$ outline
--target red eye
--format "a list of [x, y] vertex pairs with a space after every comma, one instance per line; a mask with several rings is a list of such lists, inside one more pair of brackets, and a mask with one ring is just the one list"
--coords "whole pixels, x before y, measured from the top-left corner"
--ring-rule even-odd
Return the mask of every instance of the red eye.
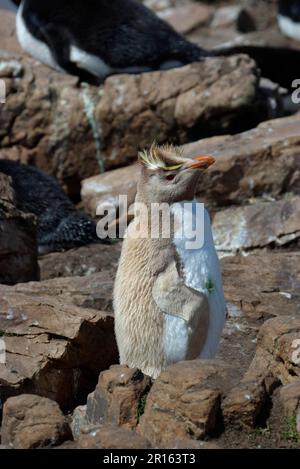
[[169, 181], [170, 181], [174, 180], [175, 176], [174, 174], [170, 174], [165, 177], [165, 179]]

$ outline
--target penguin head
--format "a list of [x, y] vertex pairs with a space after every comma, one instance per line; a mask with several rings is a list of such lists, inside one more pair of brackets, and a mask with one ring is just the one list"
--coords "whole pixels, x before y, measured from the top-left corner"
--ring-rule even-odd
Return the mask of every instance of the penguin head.
[[194, 198], [198, 181], [203, 171], [213, 164], [215, 160], [212, 156], [200, 155], [190, 158], [184, 157], [180, 149], [171, 145], [159, 147], [153, 143], [149, 151], [144, 151], [139, 154], [139, 158], [142, 168], [140, 181], [138, 187], [138, 193], [146, 203], [167, 203], [171, 204], [185, 200], [191, 200]]

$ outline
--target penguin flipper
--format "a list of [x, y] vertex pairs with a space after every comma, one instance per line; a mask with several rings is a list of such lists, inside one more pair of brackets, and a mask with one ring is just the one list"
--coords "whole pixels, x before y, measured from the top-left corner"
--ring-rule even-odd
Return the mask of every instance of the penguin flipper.
[[201, 318], [202, 318], [206, 326], [209, 313], [209, 303], [206, 295], [186, 286], [182, 278], [180, 276], [175, 261], [174, 261], [170, 264], [169, 264], [166, 270], [159, 274], [153, 286], [152, 293], [155, 303], [162, 312], [174, 316], [176, 316], [184, 320], [189, 324], [193, 323], [196, 318], [198, 323]]

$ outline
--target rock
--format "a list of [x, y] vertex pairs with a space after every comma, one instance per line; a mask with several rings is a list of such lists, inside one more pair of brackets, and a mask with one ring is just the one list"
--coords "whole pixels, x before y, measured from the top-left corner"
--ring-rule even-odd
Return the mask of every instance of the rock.
[[15, 204], [16, 200], [15, 199], [15, 193], [12, 184], [11, 178], [0, 172], [0, 201], [3, 205], [3, 203]]
[[283, 318], [293, 314], [297, 315], [299, 310], [299, 290], [297, 286], [300, 282], [300, 255], [297, 251], [289, 253], [285, 252], [279, 253], [280, 252], [242, 257], [227, 257], [222, 259], [221, 263], [226, 301], [235, 307], [238, 315], [251, 319], [252, 321], [263, 320], [278, 316]]
[[88, 426], [84, 429], [84, 433], [72, 446], [79, 449], [146, 449], [151, 447], [149, 441], [142, 436], [132, 431], [112, 425], [105, 425], [101, 426]]
[[238, 118], [239, 123], [250, 116], [257, 118], [259, 105], [260, 119], [263, 114], [261, 99], [258, 95], [258, 72], [254, 62], [246, 56], [221, 57], [171, 70], [134, 75], [117, 75], [108, 78], [102, 88], [94, 87], [86, 84], [78, 85], [77, 78], [58, 73], [26, 56], [21, 58], [16, 54], [9, 54], [0, 52], [2, 74], [7, 86], [7, 101], [0, 114], [0, 139], [1, 157], [30, 163], [56, 177], [71, 196], [78, 196], [80, 181], [103, 171], [123, 165], [136, 158], [138, 148], [149, 146], [155, 138], [160, 143], [176, 139], [181, 144], [196, 136], [200, 137], [212, 132], [230, 130]]
[[238, 251], [243, 251], [248, 252], [256, 248], [260, 248], [276, 246], [282, 246], [296, 240], [300, 237], [300, 197], [291, 197], [279, 201], [267, 202], [260, 202], [247, 206], [230, 208], [219, 212], [214, 216], [213, 227], [214, 238], [217, 250], [223, 253], [235, 253]]
[[[300, 113], [289, 117], [268, 121], [249, 131], [231, 136], [220, 136], [204, 139], [183, 146], [183, 151], [186, 156], [201, 154], [212, 154], [218, 161], [203, 174], [199, 183], [197, 194], [199, 198], [210, 206], [221, 206], [242, 204], [249, 201], [249, 199], [267, 194], [273, 197], [278, 197], [287, 191], [300, 194], [300, 161], [299, 157], [300, 139], [299, 133]], [[112, 171], [83, 182], [82, 197], [86, 209], [94, 216], [97, 203], [109, 204], [114, 203], [118, 194], [128, 195], [129, 203], [134, 199], [136, 191], [136, 183], [138, 175], [138, 165], [133, 165], [120, 170]], [[284, 200], [278, 206], [284, 205]], [[249, 207], [250, 211], [255, 209]], [[97, 194], [102, 191], [100, 196]]]
[[[299, 317], [286, 315], [286, 316], [273, 318], [265, 322], [260, 329], [257, 340], [257, 346], [255, 355], [249, 368], [245, 374], [241, 382], [230, 391], [222, 403], [222, 409], [225, 425], [235, 426], [239, 428], [245, 426], [253, 428], [256, 424], [264, 409], [266, 403], [275, 388], [280, 383], [284, 385], [295, 382], [296, 378], [300, 377], [300, 321]], [[294, 406], [292, 400], [285, 410], [288, 411]], [[291, 386], [288, 392], [295, 397]]]
[[71, 423], [70, 425], [73, 437], [76, 439], [80, 437], [82, 428], [87, 425], [86, 416], [86, 410], [87, 406], [86, 405], [82, 405], [77, 407], [73, 411]]
[[17, 39], [15, 30], [16, 18], [15, 13], [7, 11], [1, 9], [1, 17], [2, 21], [1, 22], [0, 39], [1, 49], [17, 53], [21, 53], [22, 51]]
[[216, 10], [211, 24], [211, 28], [233, 28], [237, 31], [245, 33], [256, 30], [255, 20], [249, 11], [240, 5], [232, 5], [228, 6], [222, 6]]
[[299, 408], [296, 418], [296, 427], [299, 434], [300, 436], [300, 410]]
[[222, 411], [226, 428], [230, 425], [235, 426], [239, 428], [247, 427], [254, 428], [267, 400], [268, 396], [263, 382], [257, 381], [246, 381], [239, 384], [239, 385], [233, 388], [225, 398], [222, 404]]
[[110, 171], [87, 179], [82, 182], [81, 196], [85, 210], [94, 217], [96, 215], [98, 206], [114, 206], [118, 213], [120, 209], [119, 198], [120, 194], [128, 197], [128, 207], [134, 202], [137, 184], [140, 173], [140, 168], [138, 164], [134, 164], [129, 166]]
[[86, 421], [91, 424], [97, 424], [110, 423], [130, 429], [135, 428], [138, 422], [139, 416], [139, 408], [141, 400], [149, 390], [151, 386], [151, 379], [143, 374], [139, 369], [130, 369], [125, 366], [117, 365], [110, 368], [110, 369], [101, 373], [99, 379], [96, 389], [88, 398], [87, 404]]
[[[291, 418], [296, 415], [298, 408], [300, 411], [300, 379], [297, 379], [284, 386], [280, 390], [280, 397], [281, 403], [283, 407], [286, 418]], [[300, 339], [299, 341], [299, 350], [300, 348]]]
[[[98, 103], [96, 111], [96, 119], [102, 123], [102, 155], [108, 163], [108, 167], [121, 161], [136, 158], [138, 148], [148, 147], [155, 140], [159, 143], [170, 141], [176, 133], [178, 143], [183, 143], [190, 139], [192, 131], [200, 136], [199, 131], [204, 136], [209, 127], [215, 124], [223, 132], [230, 127], [233, 115], [244, 120], [251, 106], [251, 113], [257, 100], [258, 75], [254, 62], [246, 56], [238, 56], [214, 58], [205, 61], [166, 71], [161, 71], [139, 75], [124, 75], [112, 76], [107, 79], [104, 86], [102, 99]], [[218, 130], [210, 128], [210, 132]]]
[[154, 447], [178, 439], [192, 438], [196, 440], [204, 438], [217, 428], [220, 406], [221, 396], [232, 383], [229, 377], [230, 367], [221, 361], [207, 360], [196, 360], [194, 361], [180, 362], [167, 368], [154, 383], [148, 395], [145, 408], [145, 412], [141, 418], [138, 431], [149, 439]]
[[2, 444], [11, 446], [17, 449], [30, 449], [54, 446], [58, 445], [71, 438], [71, 434], [69, 426], [57, 403], [45, 398], [37, 396], [24, 394], [17, 397], [13, 397], [7, 400], [3, 409], [2, 432]]
[[256, 353], [252, 363], [247, 373], [248, 376], [255, 376], [259, 375], [265, 378], [269, 376], [274, 377], [284, 385], [289, 383], [300, 377], [300, 319], [298, 314], [294, 315], [280, 316], [269, 320], [264, 323], [260, 329], [258, 336]]
[[181, 7], [167, 9], [160, 12], [158, 14], [161, 18], [167, 22], [177, 31], [182, 34], [186, 34], [200, 27], [208, 24], [212, 18], [213, 14], [213, 10], [210, 6], [195, 2], [191, 2]]
[[143, 0], [144, 5], [156, 12], [159, 12], [173, 7], [176, 6], [176, 0]]
[[35, 218], [30, 214], [25, 214], [16, 208], [14, 197], [14, 192], [12, 188], [10, 179], [5, 175], [0, 173], [0, 283], [5, 284], [14, 284], [20, 282], [25, 282], [39, 279], [39, 273], [37, 259], [36, 222]]
[[52, 253], [44, 256], [39, 259], [40, 273], [41, 280], [55, 279], [60, 277], [89, 276], [98, 272], [102, 272], [107, 278], [113, 279], [116, 271], [121, 249], [121, 242], [109, 245], [103, 244], [92, 244], [79, 248], [70, 250], [66, 252]]
[[[18, 293], [35, 298], [43, 296], [54, 298], [58, 298], [64, 304], [74, 305], [81, 307], [112, 312], [112, 296], [115, 274], [115, 263], [107, 272], [103, 271], [83, 277], [71, 277], [55, 278], [41, 282], [33, 282], [26, 284], [18, 284], [10, 291], [13, 295]], [[0, 285], [0, 296], [3, 291], [7, 292], [7, 289], [2, 289]]]
[[[103, 170], [103, 163], [100, 148], [100, 132], [98, 123], [94, 119], [94, 109], [99, 99], [100, 88], [84, 85], [78, 86], [77, 78], [56, 72], [27, 56], [20, 56], [0, 52], [0, 59], [2, 75], [6, 82], [7, 94], [6, 105], [1, 108], [0, 119], [0, 139], [1, 157], [16, 160], [34, 165], [57, 178], [70, 195], [78, 194], [81, 180]], [[81, 165], [84, 158], [85, 164]]]
[[[97, 309], [80, 308], [74, 305], [76, 298], [70, 299], [72, 295], [60, 296], [59, 294], [65, 293], [63, 284], [59, 285], [58, 278], [55, 284], [56, 288], [51, 289], [51, 281], [38, 283], [32, 283], [10, 287], [0, 286], [0, 329], [6, 352], [6, 363], [0, 365], [0, 389], [2, 402], [14, 395], [24, 393], [36, 394], [56, 400], [62, 408], [68, 410], [83, 402], [86, 398], [87, 394], [93, 390], [100, 372], [118, 361], [118, 354], [114, 334], [114, 327], [112, 315]], [[70, 285], [72, 279], [67, 279]], [[89, 297], [84, 297], [87, 303]]]
[[299, 194], [300, 186], [300, 165], [299, 154], [300, 138], [299, 131], [300, 113], [293, 116], [265, 122], [254, 129], [237, 135], [216, 137], [201, 140], [185, 146], [184, 151], [185, 155], [212, 154], [217, 159], [216, 163], [207, 170], [199, 182], [198, 196], [210, 203], [222, 206], [230, 204], [238, 204], [252, 197], [263, 195], [264, 193], [276, 196], [289, 191]]

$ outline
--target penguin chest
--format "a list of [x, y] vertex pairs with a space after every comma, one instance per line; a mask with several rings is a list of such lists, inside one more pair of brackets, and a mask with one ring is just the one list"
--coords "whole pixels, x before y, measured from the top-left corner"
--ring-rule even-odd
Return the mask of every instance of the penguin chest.
[[282, 15], [278, 15], [278, 20], [279, 26], [282, 32], [287, 36], [293, 39], [298, 40], [300, 41], [300, 22], [293, 21], [293, 19], [287, 16]]
[[[207, 296], [209, 308], [209, 325], [204, 337], [204, 345], [199, 329], [192, 330], [183, 319], [175, 317], [167, 317], [165, 321], [164, 343], [165, 351], [171, 361], [187, 359], [190, 354], [197, 352], [200, 357], [209, 358], [215, 355], [224, 324], [226, 309], [218, 260], [214, 245], [209, 217], [203, 206], [195, 202], [184, 202], [172, 205], [172, 213], [177, 220], [173, 243], [181, 264], [183, 278], [185, 285]], [[189, 348], [193, 343], [193, 352]], [[197, 339], [199, 344], [198, 351]]]

